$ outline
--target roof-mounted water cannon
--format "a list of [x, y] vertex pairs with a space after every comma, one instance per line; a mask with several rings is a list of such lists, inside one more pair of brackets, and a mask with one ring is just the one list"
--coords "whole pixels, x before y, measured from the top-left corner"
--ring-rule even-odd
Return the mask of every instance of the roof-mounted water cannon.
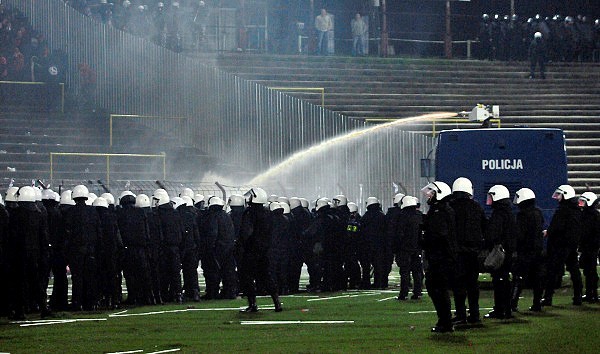
[[475, 122], [481, 122], [491, 118], [498, 119], [500, 116], [499, 109], [499, 105], [491, 105], [478, 104], [469, 112], [464, 111], [459, 113], [459, 115], [466, 118], [470, 121]]

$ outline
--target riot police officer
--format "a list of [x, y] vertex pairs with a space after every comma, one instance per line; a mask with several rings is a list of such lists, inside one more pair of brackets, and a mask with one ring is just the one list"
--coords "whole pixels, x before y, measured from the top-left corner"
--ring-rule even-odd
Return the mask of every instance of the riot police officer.
[[[391, 250], [391, 240], [386, 232], [386, 219], [385, 215], [382, 211], [380, 201], [375, 197], [368, 197], [366, 201], [367, 210], [361, 219], [362, 231], [362, 236], [368, 244], [368, 256], [369, 262], [373, 267], [374, 276], [373, 287], [379, 289], [383, 289], [387, 287], [387, 280], [389, 275], [388, 262], [390, 258]], [[370, 288], [370, 271], [367, 267], [363, 267], [363, 278], [362, 283], [363, 287]]]
[[[234, 252], [235, 240], [235, 233], [232, 218], [223, 210], [225, 203], [220, 197], [211, 197], [208, 202], [207, 225], [208, 223], [207, 233], [208, 247], [205, 254], [213, 260], [216, 273], [214, 278], [210, 277], [206, 279], [206, 293], [212, 298], [235, 299], [237, 295], [237, 280], [235, 270]], [[219, 283], [222, 281], [223, 287], [219, 294]]]
[[397, 299], [402, 300], [406, 300], [409, 290], [410, 276], [412, 273], [412, 278], [414, 283], [412, 299], [417, 300], [421, 298], [422, 294], [423, 269], [422, 264], [422, 252], [420, 243], [423, 224], [423, 215], [417, 208], [417, 198], [410, 196], [403, 196], [398, 203], [401, 210], [397, 224], [397, 231], [394, 244], [394, 252], [396, 255], [396, 261], [400, 270], [401, 282], [401, 289]]
[[451, 189], [446, 183], [439, 181], [430, 183], [421, 190], [427, 200], [429, 209], [424, 219], [424, 230], [422, 244], [427, 264], [425, 277], [427, 290], [436, 310], [438, 321], [431, 331], [435, 333], [453, 332], [451, 313], [451, 305], [449, 293], [453, 279], [456, 261], [456, 240], [455, 217], [454, 212], [448, 202], [451, 197]]
[[579, 204], [582, 208], [582, 229], [581, 238], [579, 243], [580, 259], [580, 265], [586, 280], [585, 288], [586, 294], [582, 296], [582, 301], [593, 303], [598, 303], [598, 293], [597, 289], [598, 285], [597, 260], [600, 246], [600, 214], [596, 208], [598, 199], [594, 193], [590, 192], [584, 192], [579, 199]]
[[304, 256], [303, 245], [304, 241], [303, 236], [303, 232], [309, 227], [311, 215], [309, 211], [302, 207], [300, 198], [296, 197], [291, 197], [290, 202], [291, 216], [290, 220], [291, 224], [290, 229], [290, 261], [289, 268], [288, 285], [290, 293], [295, 293], [299, 291], [299, 285], [302, 267], [305, 261]]
[[[450, 204], [455, 213], [457, 250], [457, 266], [456, 281], [453, 290], [456, 313], [452, 323], [456, 324], [475, 323], [480, 322], [479, 305], [479, 279], [478, 255], [483, 245], [483, 232], [485, 228], [486, 218], [482, 207], [473, 199], [473, 189], [471, 181], [464, 177], [458, 177], [452, 185], [453, 199]], [[465, 302], [468, 298], [469, 306], [469, 317], [467, 314]]]

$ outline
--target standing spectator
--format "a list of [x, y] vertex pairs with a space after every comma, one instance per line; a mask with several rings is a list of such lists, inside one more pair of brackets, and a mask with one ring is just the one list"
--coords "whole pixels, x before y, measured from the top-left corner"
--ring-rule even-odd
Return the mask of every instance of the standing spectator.
[[351, 22], [351, 29], [353, 38], [353, 42], [352, 55], [354, 56], [358, 55], [361, 56], [366, 54], [364, 49], [366, 44], [366, 38], [368, 31], [368, 27], [367, 25], [359, 13], [357, 13], [354, 18]]
[[[318, 34], [318, 39], [317, 54], [322, 55], [328, 53], [328, 48], [329, 36], [331, 35], [331, 31], [333, 31], [333, 21], [331, 17], [323, 7], [320, 15], [316, 17], [315, 22], [315, 26], [317, 30]], [[325, 48], [322, 47], [325, 46]]]
[[536, 32], [533, 39], [530, 44], [529, 48], [530, 70], [530, 74], [529, 79], [535, 79], [535, 73], [536, 65], [539, 65], [540, 75], [542, 79], [545, 79], [545, 64], [547, 52], [546, 44], [542, 37], [542, 32]]
[[21, 81], [24, 79], [25, 69], [25, 58], [18, 47], [14, 47], [12, 56], [9, 66], [10, 64], [9, 76], [10, 80], [15, 81]]

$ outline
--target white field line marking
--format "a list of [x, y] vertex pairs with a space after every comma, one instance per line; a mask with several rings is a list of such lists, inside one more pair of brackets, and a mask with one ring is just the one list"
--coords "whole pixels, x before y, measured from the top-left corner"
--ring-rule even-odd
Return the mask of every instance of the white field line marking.
[[185, 309], [170, 310], [160, 311], [156, 311], [139, 313], [117, 314], [112, 314], [108, 317], [122, 317], [141, 316], [156, 315], [168, 313], [177, 313], [193, 311], [237, 311], [243, 308], [240, 307], [233, 308], [219, 308]]
[[304, 324], [353, 324], [355, 321], [241, 321], [240, 324], [243, 325], [283, 325]]
[[114, 315], [118, 315], [123, 314], [129, 311], [127, 309], [125, 310], [111, 314]]
[[108, 319], [104, 318], [100, 318], [98, 319], [76, 319], [54, 320], [42, 322], [26, 323], [24, 323], [20, 324], [20, 327], [27, 327], [36, 326], [51, 325], [60, 324], [71, 323], [89, 321], [105, 321]]
[[165, 353], [176, 352], [182, 350], [179, 348], [174, 348], [176, 349], [172, 349], [166, 350], [158, 351], [147, 353], [150, 354], [156, 354]]
[[[421, 314], [432, 313], [436, 313], [436, 311], [434, 310], [430, 311], [412, 311], [407, 313], [410, 314]], [[480, 308], [480, 310], [491, 310], [494, 308]]]
[[397, 298], [395, 295], [394, 297], [390, 297], [382, 299], [376, 300], [379, 302], [385, 301], [393, 299], [397, 299]]
[[350, 295], [352, 294], [340, 295], [341, 296], [326, 297], [320, 298], [308, 299], [307, 302], [317, 301], [321, 301], [334, 299], [345, 298], [352, 298], [362, 296], [366, 296], [381, 295], [381, 293], [377, 292], [375, 293], [365, 293]]
[[107, 353], [108, 354], [123, 354], [140, 353], [144, 351], [141, 349], [139, 350], [123, 351], [119, 352], [115, 352]]

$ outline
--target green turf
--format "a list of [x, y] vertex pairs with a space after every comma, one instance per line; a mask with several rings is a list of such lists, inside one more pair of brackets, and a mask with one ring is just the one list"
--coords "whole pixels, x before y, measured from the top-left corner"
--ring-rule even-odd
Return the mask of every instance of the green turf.
[[[541, 314], [530, 314], [525, 311], [512, 320], [484, 320], [482, 327], [456, 330], [453, 334], [431, 334], [430, 327], [437, 321], [434, 313], [409, 314], [410, 311], [430, 311], [434, 308], [426, 295], [423, 300], [399, 302], [395, 300], [377, 301], [397, 295], [389, 292], [372, 295], [364, 292], [320, 294], [321, 297], [351, 295], [360, 296], [308, 302], [309, 297], [283, 297], [284, 312], [278, 313], [264, 309], [255, 314], [241, 314], [236, 311], [194, 311], [134, 317], [107, 317], [116, 311], [92, 313], [59, 313], [54, 316], [59, 319], [84, 318], [109, 318], [101, 322], [82, 322], [32, 327], [21, 327], [4, 319], [0, 320], [0, 352], [25, 353], [96, 353], [133, 350], [155, 351], [180, 348], [182, 352], [219, 352], [223, 353], [246, 352], [294, 353], [351, 352], [361, 353], [392, 352], [454, 353], [459, 352], [596, 353], [600, 343], [598, 332], [600, 325], [600, 305], [571, 306], [569, 291], [561, 290], [554, 299], [555, 307], [547, 308]], [[192, 308], [237, 307], [244, 306], [244, 300], [230, 300], [128, 309], [127, 314]], [[264, 321], [285, 320], [296, 321], [353, 320], [354, 324], [240, 325], [241, 321]], [[482, 291], [481, 307], [491, 307], [491, 291]], [[521, 302], [523, 308], [530, 306], [530, 292], [526, 291]], [[259, 298], [259, 306], [272, 305], [269, 298]], [[31, 315], [30, 320], [38, 319]]]

